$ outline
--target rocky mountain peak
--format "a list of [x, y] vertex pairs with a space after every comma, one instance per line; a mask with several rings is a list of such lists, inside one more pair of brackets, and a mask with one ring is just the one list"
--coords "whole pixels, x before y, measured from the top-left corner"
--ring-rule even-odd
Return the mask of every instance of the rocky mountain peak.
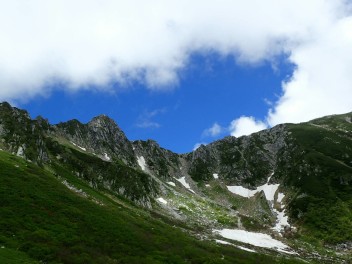
[[7, 102], [1, 102], [0, 104], [0, 108], [5, 109], [3, 108], [12, 109], [12, 106]]
[[29, 113], [25, 110], [19, 109], [15, 107], [13, 107], [7, 102], [3, 102], [1, 103], [0, 104], [0, 113], [2, 116], [6, 115], [19, 120], [19, 121], [23, 121], [25, 119], [30, 119], [30, 117]]
[[104, 127], [111, 126], [116, 127], [120, 129], [114, 120], [106, 115], [102, 114], [103, 115], [99, 115], [91, 119], [92, 120], [88, 122], [88, 126], [93, 127], [99, 128]]
[[113, 119], [105, 115], [100, 115], [98, 116], [93, 118], [87, 125], [88, 129], [92, 130], [93, 131], [99, 135], [106, 138], [106, 139], [110, 137], [114, 138], [118, 137], [119, 141], [127, 141], [127, 139], [124, 133], [116, 123]]

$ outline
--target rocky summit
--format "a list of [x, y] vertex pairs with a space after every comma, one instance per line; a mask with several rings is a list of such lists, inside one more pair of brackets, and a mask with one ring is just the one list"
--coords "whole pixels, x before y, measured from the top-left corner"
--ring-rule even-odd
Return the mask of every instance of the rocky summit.
[[352, 113], [324, 117], [300, 124], [283, 124], [250, 135], [237, 138], [230, 136], [207, 145], [202, 145], [192, 153], [178, 154], [160, 147], [156, 141], [130, 141], [113, 119], [103, 115], [94, 118], [85, 125], [76, 120], [53, 125], [40, 116], [32, 120], [27, 112], [5, 102], [0, 104], [0, 231], [0, 263], [304, 263], [352, 263]]

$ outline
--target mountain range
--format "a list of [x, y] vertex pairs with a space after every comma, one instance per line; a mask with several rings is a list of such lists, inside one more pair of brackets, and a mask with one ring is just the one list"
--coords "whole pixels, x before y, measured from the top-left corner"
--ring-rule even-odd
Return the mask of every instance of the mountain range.
[[27, 112], [5, 102], [0, 104], [0, 263], [304, 263], [350, 263], [352, 252], [352, 113], [324, 117], [300, 124], [283, 124], [250, 135], [237, 138], [229, 136], [185, 154], [178, 154], [161, 147], [153, 140], [130, 141], [114, 120], [104, 115], [98, 116], [85, 124], [75, 120], [52, 125], [43, 117], [31, 118]]

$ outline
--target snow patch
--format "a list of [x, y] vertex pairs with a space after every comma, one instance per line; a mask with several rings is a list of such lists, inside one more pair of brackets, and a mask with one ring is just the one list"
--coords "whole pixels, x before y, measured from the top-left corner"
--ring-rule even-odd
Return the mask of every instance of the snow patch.
[[245, 251], [256, 253], [256, 251], [242, 246], [236, 246], [236, 247]]
[[226, 186], [229, 191], [233, 193], [241, 196], [247, 198], [253, 197], [257, 192], [257, 190], [251, 190], [241, 186]]
[[190, 189], [190, 185], [186, 182], [185, 177], [181, 177], [180, 179], [175, 179], [178, 181], [182, 184], [185, 188]]
[[161, 203], [166, 205], [168, 203], [164, 198], [160, 197], [158, 199], [157, 197], [157, 201]]
[[107, 161], [111, 161], [111, 158], [107, 155], [109, 154], [105, 153], [103, 155], [103, 159]]
[[21, 145], [18, 149], [17, 153], [16, 154], [17, 156], [22, 157], [24, 156], [24, 150], [22, 146]]
[[170, 186], [176, 187], [176, 184], [173, 182], [167, 182], [167, 184], [172, 185]]
[[218, 179], [219, 178], [218, 173], [214, 173], [213, 175], [214, 179]]
[[267, 181], [267, 183], [258, 187], [254, 190], [251, 190], [241, 186], [227, 186], [228, 190], [233, 193], [241, 196], [247, 198], [253, 197], [257, 192], [263, 191], [268, 201], [274, 201], [274, 197], [277, 190], [279, 186], [279, 184], [269, 184], [272, 174], [271, 174]]
[[73, 145], [84, 151], [86, 151], [86, 148], [80, 146], [71, 141], [70, 141]]
[[285, 226], [287, 226], [291, 227], [288, 221], [288, 217], [286, 214], [286, 210], [283, 208], [285, 207], [282, 203], [282, 201], [285, 196], [283, 193], [278, 193], [278, 196], [276, 202], [279, 203], [280, 207], [282, 211], [281, 212], [274, 208], [273, 209], [273, 210], [276, 214], [277, 219], [276, 222], [275, 226], [272, 229], [280, 233], [280, 232], [284, 231]]
[[[272, 229], [276, 231], [280, 232], [284, 231], [285, 226], [290, 226], [288, 222], [288, 217], [289, 216], [285, 215], [285, 210], [279, 211], [274, 208], [273, 203], [274, 205], [275, 194], [279, 188], [279, 184], [269, 184], [269, 182], [273, 174], [271, 174], [268, 179], [266, 184], [263, 185], [258, 187], [254, 190], [251, 190], [241, 186], [227, 186], [228, 190], [233, 193], [241, 196], [247, 198], [253, 197], [257, 192], [263, 191], [267, 200], [271, 202], [271, 207], [277, 218], [275, 226]], [[277, 196], [276, 202], [280, 204], [280, 208], [283, 209], [284, 205], [282, 204], [282, 200], [283, 200], [285, 196], [284, 194], [279, 192]]]
[[242, 246], [235, 245], [229, 242], [222, 240], [220, 240], [216, 239], [215, 242], [220, 244], [229, 245], [233, 246], [245, 251], [256, 253], [256, 251]]
[[290, 224], [288, 222], [288, 217], [289, 216], [285, 215], [285, 210], [282, 210], [281, 212], [275, 209], [272, 210], [277, 214], [277, 218], [275, 226], [271, 229], [278, 231], [278, 232], [282, 232], [283, 231], [285, 226], [290, 226]]
[[225, 238], [245, 243], [255, 246], [265, 248], [271, 249], [275, 249], [278, 251], [288, 253], [292, 253], [288, 251], [289, 247], [280, 241], [272, 238], [272, 237], [266, 234], [261, 233], [249, 232], [244, 230], [228, 229], [225, 229], [221, 230], [215, 230], [214, 232], [218, 233], [221, 236]]
[[216, 239], [215, 242], [220, 244], [229, 245], [234, 245], [232, 243], [222, 240], [220, 240]]
[[84, 151], [86, 151], [86, 148], [80, 146], [76, 146], [79, 148]]
[[210, 187], [210, 184], [205, 184], [206, 187]]
[[274, 197], [277, 190], [279, 186], [279, 184], [270, 184], [266, 183], [265, 185], [260, 186], [257, 188], [257, 192], [263, 191], [265, 194], [267, 200], [270, 201], [274, 201]]
[[139, 156], [141, 157], [137, 157], [137, 161], [142, 170], [145, 171], [146, 169], [146, 164], [145, 160], [143, 156]]
[[189, 184], [186, 182], [185, 177], [184, 175], [183, 177], [179, 178], [180, 179], [174, 178], [181, 183], [184, 187], [193, 193], [195, 193], [191, 188]]
[[282, 201], [285, 196], [283, 193], [278, 193], [277, 202], [279, 203], [283, 202]]

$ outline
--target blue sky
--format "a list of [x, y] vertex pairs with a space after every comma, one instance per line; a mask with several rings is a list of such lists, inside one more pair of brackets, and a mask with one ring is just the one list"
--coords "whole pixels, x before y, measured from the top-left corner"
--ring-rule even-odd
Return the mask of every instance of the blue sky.
[[298, 123], [326, 115], [350, 112], [352, 108], [352, 2], [348, 0], [296, 0], [292, 1], [270, 0], [222, 0], [218, 1], [194, 0], [140, 1], [98, 0], [52, 1], [32, 0], [25, 3], [21, 0], [3, 1], [0, 11], [0, 101], [8, 101], [20, 107], [28, 109], [32, 116], [41, 115], [56, 123], [75, 118], [85, 123], [96, 115], [107, 114], [115, 120], [131, 140], [151, 138], [158, 141], [161, 146], [177, 152], [191, 151], [196, 144], [210, 142], [228, 135], [239, 136], [248, 134], [283, 123]]
[[48, 97], [38, 97], [20, 106], [28, 110], [32, 117], [39, 115], [46, 117], [53, 124], [75, 118], [84, 123], [88, 122], [91, 118], [100, 114], [106, 114], [115, 120], [130, 140], [143, 139], [154, 139], [163, 147], [179, 153], [190, 152], [197, 142], [208, 143], [225, 136], [230, 135], [230, 131], [225, 131], [213, 136], [203, 132], [216, 122], [221, 126], [226, 127], [234, 119], [243, 115], [252, 116], [258, 119], [263, 119], [267, 113], [269, 107], [268, 102], [275, 102], [281, 92], [281, 81], [292, 73], [292, 66], [284, 62], [284, 58], [280, 63], [280, 70], [273, 70], [272, 65], [268, 63], [254, 66], [237, 65], [233, 57], [221, 58], [213, 54], [207, 56], [195, 55], [187, 68], [183, 70], [179, 84], [166, 91], [151, 91], [139, 83], [129, 84], [133, 87], [120, 92], [106, 93], [88, 91], [66, 92], [59, 90]]

